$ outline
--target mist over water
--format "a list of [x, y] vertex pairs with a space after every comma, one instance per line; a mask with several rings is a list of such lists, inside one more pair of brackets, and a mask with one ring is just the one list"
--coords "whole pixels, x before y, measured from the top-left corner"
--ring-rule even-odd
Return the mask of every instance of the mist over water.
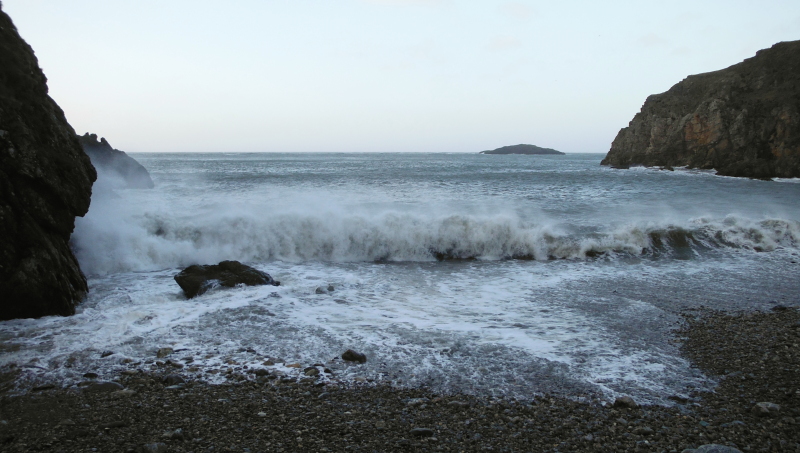
[[[671, 331], [680, 322], [680, 310], [702, 306], [738, 310], [797, 304], [800, 232], [799, 184], [718, 177], [703, 171], [614, 170], [599, 166], [602, 155], [543, 156], [427, 154], [230, 154], [144, 154], [134, 156], [151, 172], [156, 189], [96, 191], [89, 214], [76, 222], [72, 245], [90, 284], [90, 296], [75, 317], [0, 323], [0, 339], [20, 347], [2, 362], [31, 363], [31, 378], [77, 379], [86, 369], [113, 374], [124, 357], [139, 361], [152, 360], [156, 348], [170, 346], [208, 368], [221, 367], [226, 356], [255, 367], [263, 355], [307, 363], [324, 362], [352, 347], [368, 354], [368, 364], [339, 370], [343, 378], [362, 376], [399, 385], [426, 385], [438, 390], [527, 397], [540, 392], [609, 397], [622, 392], [655, 403], [711, 384], [679, 356]], [[266, 271], [282, 283], [281, 287], [252, 287], [215, 291], [187, 301], [171, 277], [186, 265], [214, 263], [234, 258]], [[316, 294], [316, 287], [335, 286], [331, 294]], [[117, 353], [100, 360], [101, 349]]]

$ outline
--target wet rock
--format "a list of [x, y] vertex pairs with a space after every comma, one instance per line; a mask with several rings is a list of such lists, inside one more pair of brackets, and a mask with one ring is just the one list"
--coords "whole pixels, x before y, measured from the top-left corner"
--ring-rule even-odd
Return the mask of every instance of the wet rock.
[[52, 384], [44, 384], [46, 385], [37, 386], [32, 388], [32, 391], [36, 392], [40, 391], [51, 390], [49, 389], [54, 389], [56, 386]]
[[767, 402], [759, 402], [753, 406], [752, 411], [756, 415], [764, 417], [768, 417], [777, 415], [780, 411], [781, 407], [775, 403]]
[[112, 351], [103, 351], [105, 352], [101, 353], [101, 358], [104, 358], [112, 355], [115, 353]]
[[365, 363], [367, 360], [366, 356], [363, 354], [355, 351], [351, 349], [349, 349], [343, 353], [341, 357], [343, 360], [348, 361], [361, 363]]
[[160, 348], [157, 352], [157, 354], [156, 354], [158, 358], [163, 358], [173, 353], [173, 349], [168, 347], [164, 347], [166, 348]]
[[412, 436], [417, 437], [431, 437], [434, 435], [434, 431], [431, 429], [427, 428], [423, 428], [417, 427], [419, 428], [413, 428], [410, 432]]
[[721, 445], [713, 444], [707, 444], [699, 447], [695, 449], [686, 449], [681, 452], [683, 453], [742, 453], [741, 451], [735, 448]]
[[177, 374], [168, 374], [163, 380], [164, 383], [170, 386], [175, 385], [181, 384], [185, 384], [185, 379], [181, 376]]
[[634, 409], [640, 407], [634, 400], [634, 399], [629, 396], [623, 396], [615, 399], [613, 407], [617, 408], [621, 408]]
[[98, 375], [97, 373], [89, 372], [83, 375], [84, 378], [91, 379], [95, 379], [99, 376]]
[[304, 375], [309, 377], [318, 376], [320, 373], [318, 369], [313, 367], [309, 367], [311, 368], [307, 368], [304, 372]]
[[116, 382], [107, 381], [109, 382], [92, 382], [85, 386], [84, 391], [92, 393], [107, 393], [119, 391], [124, 389], [124, 386]]
[[179, 273], [174, 278], [183, 291], [187, 298], [192, 298], [202, 294], [215, 286], [232, 287], [241, 284], [250, 286], [261, 285], [268, 285], [279, 286], [280, 282], [276, 281], [268, 274], [236, 261], [223, 261], [216, 265], [193, 265], [186, 268]]
[[255, 375], [260, 377], [267, 376], [270, 374], [268, 370], [261, 368], [257, 369], [254, 372]]

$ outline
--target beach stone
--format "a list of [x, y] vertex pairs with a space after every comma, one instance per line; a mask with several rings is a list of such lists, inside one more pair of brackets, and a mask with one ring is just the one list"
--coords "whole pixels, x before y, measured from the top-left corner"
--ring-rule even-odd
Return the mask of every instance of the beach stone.
[[185, 384], [185, 379], [181, 376], [177, 374], [168, 374], [163, 380], [164, 383], [170, 386], [180, 384]]
[[328, 293], [327, 289], [320, 286], [315, 289], [315, 293], [318, 294], [326, 294]]
[[434, 431], [432, 429], [426, 428], [413, 428], [411, 431], [411, 435], [415, 436], [416, 437], [431, 437], [434, 435]]
[[269, 371], [265, 369], [261, 368], [257, 369], [254, 372], [255, 375], [260, 377], [267, 376], [269, 375]]
[[103, 424], [100, 425], [100, 428], [104, 429], [119, 428], [127, 426], [127, 422], [119, 420]]
[[173, 353], [173, 349], [172, 348], [164, 347], [166, 348], [162, 348], [158, 349], [157, 354], [156, 354], [158, 358], [163, 358]]
[[183, 291], [187, 298], [192, 298], [204, 293], [216, 285], [227, 287], [233, 287], [240, 284], [251, 286], [262, 285], [280, 286], [280, 282], [276, 281], [268, 274], [236, 261], [223, 261], [216, 265], [193, 265], [184, 269], [178, 274], [174, 278]]
[[137, 392], [133, 390], [129, 389], [124, 389], [115, 392], [114, 391], [112, 395], [120, 397], [129, 397], [135, 395]]
[[105, 351], [101, 354], [101, 358], [104, 358], [112, 355], [115, 353], [112, 351]]
[[767, 402], [759, 402], [752, 407], [752, 412], [760, 416], [773, 416], [780, 412], [781, 407], [775, 403]]
[[320, 374], [318, 369], [313, 367], [309, 367], [311, 368], [305, 370], [304, 373], [307, 376], [316, 376]]
[[124, 389], [124, 386], [116, 382], [92, 382], [85, 386], [84, 391], [94, 393], [107, 393], [119, 391]]
[[615, 399], [613, 406], [616, 408], [625, 408], [634, 409], [639, 407], [638, 403], [635, 402], [634, 399], [629, 396], [623, 396]]
[[157, 443], [153, 443], [145, 444], [139, 447], [136, 451], [138, 453], [167, 453], [168, 449], [166, 444], [159, 442]]
[[367, 360], [366, 356], [363, 354], [355, 351], [351, 349], [346, 350], [341, 356], [343, 360], [348, 361], [361, 363], [365, 363]]
[[716, 444], [707, 444], [699, 447], [695, 449], [684, 449], [681, 453], [742, 453], [741, 451], [735, 448]]
[[89, 372], [83, 375], [84, 378], [90, 379], [94, 379], [98, 377], [98, 375], [97, 373]]

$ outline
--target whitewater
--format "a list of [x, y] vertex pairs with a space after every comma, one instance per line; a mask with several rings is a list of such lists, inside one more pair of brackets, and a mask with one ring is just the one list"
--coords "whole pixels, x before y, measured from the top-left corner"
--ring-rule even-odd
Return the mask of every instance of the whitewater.
[[[124, 189], [104, 174], [95, 186], [89, 214], [77, 220], [71, 244], [89, 283], [90, 292], [75, 316], [0, 322], [0, 370], [22, 369], [22, 383], [78, 383], [88, 371], [110, 378], [127, 369], [158, 367], [156, 350], [172, 348], [185, 373], [210, 382], [224, 382], [227, 371], [244, 372], [272, 359], [274, 367], [292, 376], [291, 363], [327, 363], [350, 347], [368, 355], [368, 363], [355, 366], [331, 365], [340, 381], [366, 380], [398, 386], [424, 386], [437, 391], [529, 398], [542, 393], [609, 399], [624, 393], [645, 402], [670, 404], [670, 397], [713, 388], [714, 382], [681, 358], [676, 333], [684, 316], [700, 309], [736, 311], [798, 305], [800, 290], [800, 184], [795, 180], [767, 181], [719, 177], [706, 170], [615, 169], [599, 166], [602, 155], [533, 156], [425, 153], [189, 154], [133, 154], [151, 172], [155, 190]], [[236, 259], [271, 274], [282, 286], [220, 288], [188, 301], [172, 278], [185, 266]]]

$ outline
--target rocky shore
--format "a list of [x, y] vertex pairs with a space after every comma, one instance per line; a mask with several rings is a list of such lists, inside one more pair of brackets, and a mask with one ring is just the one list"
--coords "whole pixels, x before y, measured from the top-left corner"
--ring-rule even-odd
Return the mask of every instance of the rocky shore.
[[690, 76], [663, 93], [649, 96], [627, 127], [620, 130], [602, 164], [620, 168], [639, 165], [669, 168], [684, 166], [703, 169], [715, 169], [719, 175], [757, 178], [800, 177], [800, 60], [800, 41], [778, 43], [768, 49], [761, 50], [753, 57], [723, 70]]
[[217, 452], [364, 451], [591, 451], [615, 452], [632, 451], [678, 452], [712, 443], [744, 451], [800, 451], [800, 312], [795, 308], [779, 307], [772, 312], [737, 314], [694, 312], [687, 314], [685, 328], [677, 333], [687, 358], [720, 382], [714, 393], [693, 395], [691, 400], [676, 399], [674, 407], [642, 406], [623, 398], [615, 403], [532, 394], [529, 400], [495, 399], [456, 394], [439, 396], [422, 389], [397, 389], [360, 380], [339, 382], [330, 367], [359, 366], [357, 362], [313, 364], [292, 378], [266, 363], [263, 368], [229, 368], [227, 384], [211, 385], [192, 375], [187, 365], [169, 362], [171, 351], [159, 351], [162, 360], [152, 368], [134, 367], [121, 373], [115, 383], [99, 382], [88, 372], [84, 383], [68, 388], [40, 387], [18, 396], [7, 393], [0, 398], [0, 450], [12, 452], [45, 451]]

